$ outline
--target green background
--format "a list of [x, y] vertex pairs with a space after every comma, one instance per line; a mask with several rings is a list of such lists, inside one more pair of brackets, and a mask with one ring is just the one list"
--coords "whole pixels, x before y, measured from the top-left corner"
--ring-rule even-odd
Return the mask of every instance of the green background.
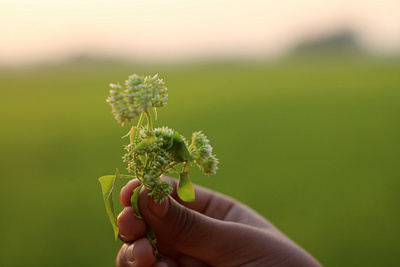
[[204, 130], [220, 160], [218, 175], [208, 177], [195, 170], [191, 176], [192, 181], [232, 196], [255, 209], [313, 255], [325, 266], [399, 266], [398, 253], [400, 249], [400, 167], [400, 60], [376, 60], [361, 58], [297, 59], [269, 63], [263, 62], [207, 62], [183, 65], [141, 65], [95, 60], [76, 60], [60, 65], [46, 65], [13, 69], [0, 68], [0, 150], [0, 202], [0, 266], [112, 266], [121, 242], [113, 240], [113, 232], [105, 211], [98, 177], [114, 173], [116, 167], [124, 172], [125, 166], [121, 159], [126, 139], [120, 138], [128, 132], [128, 127], [121, 128], [114, 120], [106, 101], [109, 82], [123, 82], [131, 73], [146, 74], [159, 74], [169, 88], [168, 106], [159, 110], [158, 126], [166, 125], [189, 137], [193, 131]]

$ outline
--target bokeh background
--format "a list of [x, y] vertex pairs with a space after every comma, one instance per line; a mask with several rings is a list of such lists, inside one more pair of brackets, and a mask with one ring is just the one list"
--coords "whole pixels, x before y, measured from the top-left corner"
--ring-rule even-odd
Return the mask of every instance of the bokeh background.
[[164, 79], [169, 89], [169, 105], [159, 110], [158, 126], [167, 125], [188, 137], [194, 131], [201, 130], [208, 135], [220, 162], [218, 176], [207, 177], [196, 171], [190, 176], [194, 182], [227, 194], [252, 207], [312, 254], [325, 266], [399, 266], [400, 234], [400, 141], [400, 4], [397, 0], [365, 1], [295, 1], [229, 1], [217, 0], [188, 1], [80, 0], [58, 1], [0, 0], [0, 202], [0, 266], [113, 266], [115, 256], [122, 242], [113, 240], [113, 233], [105, 212], [98, 177], [126, 169], [121, 160], [127, 127], [121, 128], [114, 120], [105, 101], [109, 82], [122, 82], [132, 73], [157, 74]]

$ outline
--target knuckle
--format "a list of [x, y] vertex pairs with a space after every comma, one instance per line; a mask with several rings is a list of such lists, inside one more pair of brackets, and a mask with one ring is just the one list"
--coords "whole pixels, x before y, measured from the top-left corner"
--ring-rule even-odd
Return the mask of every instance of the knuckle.
[[196, 218], [195, 214], [192, 210], [186, 209], [178, 209], [180, 210], [178, 214], [175, 214], [176, 222], [173, 227], [172, 231], [177, 240], [181, 245], [190, 242], [191, 238], [191, 237], [195, 231], [196, 222]]

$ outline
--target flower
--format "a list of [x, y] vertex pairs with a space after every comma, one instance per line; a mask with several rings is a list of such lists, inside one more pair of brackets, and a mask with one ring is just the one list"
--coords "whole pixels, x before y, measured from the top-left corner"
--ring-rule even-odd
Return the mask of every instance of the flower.
[[171, 185], [161, 180], [161, 176], [168, 172], [174, 159], [167, 149], [174, 131], [166, 127], [157, 128], [151, 131], [147, 126], [143, 126], [138, 129], [138, 133], [132, 143], [125, 146], [126, 152], [122, 160], [128, 164], [127, 171], [135, 174], [135, 175], [146, 187], [152, 191], [149, 195], [153, 195], [155, 202], [162, 202], [172, 191]]
[[194, 160], [198, 166], [204, 173], [209, 175], [211, 174], [215, 175], [217, 168], [218, 160], [215, 155], [212, 155], [212, 149], [213, 149], [209, 143], [209, 141], [205, 135], [201, 131], [192, 133], [192, 143], [190, 147], [192, 156], [193, 156]]
[[109, 96], [106, 101], [106, 102], [110, 104], [112, 109], [112, 113], [118, 122], [123, 125], [126, 121], [130, 121], [151, 107], [162, 107], [166, 105], [167, 96], [167, 88], [163, 80], [158, 78], [157, 74], [152, 77], [150, 76], [140, 76], [136, 74], [131, 74], [125, 82], [125, 88], [117, 84], [110, 83], [111, 90], [109, 92]]

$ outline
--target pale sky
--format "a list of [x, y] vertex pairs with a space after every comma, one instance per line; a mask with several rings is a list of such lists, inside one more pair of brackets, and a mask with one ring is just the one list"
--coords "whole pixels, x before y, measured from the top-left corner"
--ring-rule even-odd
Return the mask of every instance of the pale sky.
[[383, 54], [400, 51], [400, 0], [263, 0], [185, 0], [13, 0], [0, 0], [0, 64], [20, 64], [30, 62], [63, 59], [72, 54], [89, 53], [102, 56], [115, 56], [152, 61], [195, 59], [205, 57], [250, 57], [259, 58], [279, 56], [287, 51], [301, 39], [335, 32], [350, 26], [359, 33], [360, 40], [365, 48], [374, 53]]

